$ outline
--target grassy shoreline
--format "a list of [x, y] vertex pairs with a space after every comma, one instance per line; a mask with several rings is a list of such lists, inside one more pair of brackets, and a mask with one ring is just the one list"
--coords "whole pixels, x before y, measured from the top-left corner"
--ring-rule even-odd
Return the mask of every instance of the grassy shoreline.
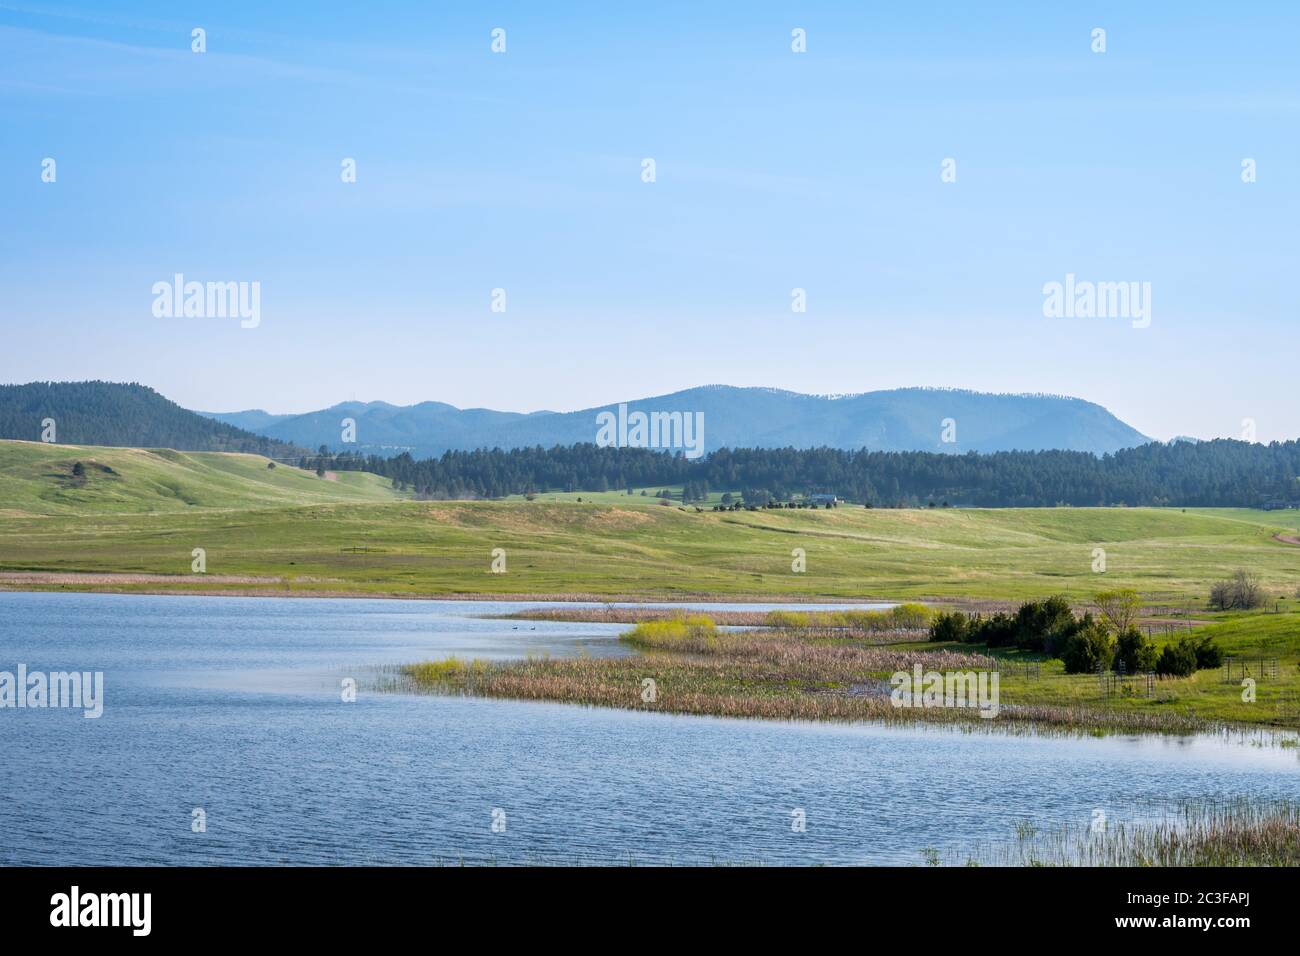
[[[983, 652], [967, 646], [926, 644], [909, 641], [881, 644], [858, 638], [811, 635], [784, 629], [730, 632], [717, 629], [708, 617], [643, 622], [622, 638], [639, 653], [623, 657], [533, 658], [512, 661], [442, 660], [405, 665], [390, 690], [541, 701], [651, 712], [780, 720], [923, 722], [994, 728], [1029, 726], [1092, 734], [1119, 732], [1185, 734], [1222, 730], [1295, 732], [1300, 720], [1279, 718], [1271, 709], [1282, 689], [1296, 686], [1300, 679], [1281, 671], [1273, 687], [1261, 682], [1258, 702], [1236, 701], [1237, 686], [1216, 681], [1217, 672], [1157, 680], [1153, 697], [1140, 696], [1143, 678], [1120, 684], [1131, 691], [1102, 695], [1094, 675], [1065, 675], [1060, 662], [1012, 651]], [[919, 667], [928, 672], [997, 672], [1001, 700], [995, 717], [983, 717], [971, 706], [897, 706], [890, 696], [890, 676]]]
[[1241, 798], [1225, 801], [1210, 799], [1184, 801], [1152, 821], [1112, 823], [1096, 828], [1091, 824], [1041, 830], [1026, 822], [1018, 825], [1015, 840], [945, 860], [932, 852], [921, 851], [931, 865], [1142, 867], [1234, 867], [1251, 866], [1292, 867], [1300, 865], [1300, 805], [1293, 801]]

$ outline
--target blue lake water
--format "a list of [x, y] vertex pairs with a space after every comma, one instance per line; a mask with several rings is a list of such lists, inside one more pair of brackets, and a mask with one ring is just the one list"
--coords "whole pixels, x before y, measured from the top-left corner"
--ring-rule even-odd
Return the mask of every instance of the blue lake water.
[[[597, 710], [561, 705], [365, 692], [364, 674], [377, 666], [434, 658], [623, 653], [616, 625], [505, 621], [481, 617], [535, 605], [507, 603], [0, 593], [0, 670], [105, 672], [104, 716], [90, 720], [74, 709], [0, 709], [0, 864], [416, 864], [470, 862], [527, 863], [920, 863], [925, 846], [948, 856], [1014, 837], [1016, 823], [1086, 825], [1098, 808], [1114, 820], [1169, 800], [1239, 796], [1300, 797], [1298, 751], [1219, 738], [1076, 738], [882, 727], [753, 722]], [[363, 681], [356, 703], [342, 702], [339, 681], [349, 675]], [[206, 833], [190, 828], [195, 807], [206, 813]], [[806, 832], [790, 827], [794, 809], [806, 814]]]

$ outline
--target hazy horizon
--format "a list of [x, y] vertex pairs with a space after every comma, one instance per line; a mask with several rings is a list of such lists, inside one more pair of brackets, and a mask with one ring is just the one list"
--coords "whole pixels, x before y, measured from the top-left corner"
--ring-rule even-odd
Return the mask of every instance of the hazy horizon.
[[[1293, 391], [1294, 260], [1300, 101], [1292, 42], [1300, 12], [1282, 4], [1203, 9], [1195, 17], [1101, 5], [1082, 12], [1012, 4], [994, 12], [941, 3], [903, 10], [864, 10], [845, 3], [747, 5], [744, 14], [671, 3], [644, 10], [541, 11], [518, 3], [460, 12], [403, 1], [314, 17], [289, 8], [141, 3], [126, 11], [88, 2], [0, 3], [0, 176], [2, 380], [137, 380], [189, 409], [299, 413], [354, 399], [514, 411], [575, 410], [714, 383], [833, 395], [922, 386], [1068, 395], [1096, 403], [1147, 436], [1240, 437], [1249, 418], [1260, 442], [1300, 436]], [[153, 287], [177, 275], [202, 283], [259, 283], [259, 320], [159, 317]], [[1046, 317], [1046, 285], [1078, 282], [1146, 284], [1146, 318]]]
[[[542, 407], [526, 408], [489, 408], [485, 406], [461, 406], [435, 398], [409, 403], [395, 403], [382, 398], [341, 399], [326, 405], [293, 411], [257, 407], [189, 409], [204, 414], [231, 414], [243, 412], [263, 412], [274, 415], [295, 415], [319, 411], [341, 405], [352, 404], [381, 404], [399, 408], [408, 408], [428, 402], [452, 405], [462, 411], [482, 408], [495, 411], [511, 412], [524, 415], [563, 414], [612, 406], [625, 402], [637, 402], [648, 399], [702, 389], [719, 388], [755, 389], [785, 393], [830, 401], [855, 398], [870, 392], [844, 393], [808, 393], [766, 386], [734, 386], [729, 383], [709, 382], [668, 392], [647, 395], [623, 396], [571, 408]], [[1050, 393], [980, 392], [975, 390], [944, 386], [903, 386], [898, 388], [869, 390], [873, 392], [886, 391], [946, 391], [1015, 397], [1046, 396], [1088, 402], [1087, 398]], [[1170, 437], [1196, 437], [1182, 435]]]

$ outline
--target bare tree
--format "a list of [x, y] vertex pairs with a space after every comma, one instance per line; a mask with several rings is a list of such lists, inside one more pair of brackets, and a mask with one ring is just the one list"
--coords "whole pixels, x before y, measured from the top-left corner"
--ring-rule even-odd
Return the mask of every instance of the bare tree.
[[1261, 606], [1267, 601], [1259, 581], [1258, 575], [1239, 569], [1232, 578], [1214, 583], [1210, 590], [1210, 605], [1220, 610], [1241, 609], [1253, 609]]
[[1141, 596], [1134, 589], [1117, 589], [1097, 593], [1094, 597], [1093, 602], [1101, 618], [1116, 635], [1124, 634], [1135, 627], [1142, 607]]

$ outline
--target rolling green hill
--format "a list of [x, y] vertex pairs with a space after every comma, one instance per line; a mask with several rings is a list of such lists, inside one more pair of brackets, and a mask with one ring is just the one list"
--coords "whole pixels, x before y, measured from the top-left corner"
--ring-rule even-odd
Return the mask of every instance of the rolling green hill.
[[[678, 597], [712, 595], [890, 599], [924, 597], [1008, 600], [1061, 592], [1081, 601], [1105, 587], [1133, 586], [1150, 601], [1203, 609], [1210, 583], [1241, 567], [1258, 573], [1271, 596], [1293, 603], [1300, 583], [1300, 547], [1276, 536], [1296, 536], [1296, 512], [1135, 508], [773, 510], [718, 512], [659, 505], [654, 498], [608, 494], [580, 502], [573, 496], [539, 496], [535, 501], [400, 501], [386, 480], [363, 472], [339, 472], [335, 481], [284, 465], [272, 469], [258, 456], [0, 442], [0, 572], [77, 572], [176, 575], [173, 580], [130, 583], [121, 589], [217, 590], [231, 583], [182, 573], [192, 547], [206, 548], [212, 573], [266, 578], [275, 593], [341, 593], [413, 596], [465, 593]], [[506, 574], [489, 570], [494, 547], [507, 552]], [[794, 548], [806, 555], [806, 572], [792, 571]], [[1105, 550], [1106, 573], [1093, 571], [1095, 550]]]
[[315, 473], [290, 466], [269, 467], [272, 463], [260, 455], [66, 445], [35, 442], [0, 441], [0, 511], [7, 515], [132, 514], [206, 509], [249, 509], [317, 503], [396, 500], [389, 481], [363, 472], [345, 472], [319, 479]]

